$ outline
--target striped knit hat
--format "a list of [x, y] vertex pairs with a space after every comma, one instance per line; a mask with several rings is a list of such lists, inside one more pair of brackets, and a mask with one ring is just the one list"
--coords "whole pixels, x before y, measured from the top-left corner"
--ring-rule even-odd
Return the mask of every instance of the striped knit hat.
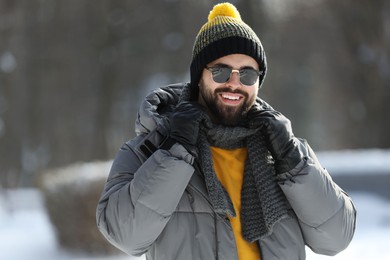
[[214, 6], [208, 17], [208, 22], [203, 25], [196, 37], [193, 48], [192, 59], [190, 70], [191, 76], [191, 86], [197, 87], [203, 70], [207, 64], [221, 57], [232, 54], [244, 54], [250, 56], [256, 60], [262, 73], [259, 79], [259, 85], [260, 87], [265, 77], [267, 66], [265, 53], [262, 45], [259, 39], [253, 30], [241, 20], [241, 16], [235, 6], [229, 3], [222, 3]]

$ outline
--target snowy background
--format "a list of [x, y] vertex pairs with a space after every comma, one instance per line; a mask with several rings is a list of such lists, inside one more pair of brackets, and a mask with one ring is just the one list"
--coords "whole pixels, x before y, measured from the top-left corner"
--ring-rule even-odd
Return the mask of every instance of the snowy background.
[[[17, 190], [2, 190], [0, 194], [0, 260], [42, 260], [91, 259], [113, 260], [132, 259], [145, 259], [125, 256], [105, 257], [98, 257], [72, 253], [64, 251], [57, 243], [55, 229], [51, 224], [44, 206], [42, 194], [37, 189], [21, 189]], [[387, 197], [376, 193], [375, 186], [371, 189], [363, 190], [353, 190], [349, 191], [358, 211], [358, 220], [356, 233], [353, 241], [347, 249], [334, 257], [318, 256], [307, 250], [307, 259], [320, 260], [332, 259], [345, 260], [365, 260], [369, 259], [390, 260], [390, 190]], [[351, 180], [359, 181], [359, 176], [384, 176], [385, 184], [382, 180], [378, 185], [390, 186], [390, 151], [376, 150], [370, 151], [349, 151], [329, 153], [318, 153], [320, 160], [330, 171], [336, 173], [332, 176], [337, 179], [339, 174], [349, 176]]]

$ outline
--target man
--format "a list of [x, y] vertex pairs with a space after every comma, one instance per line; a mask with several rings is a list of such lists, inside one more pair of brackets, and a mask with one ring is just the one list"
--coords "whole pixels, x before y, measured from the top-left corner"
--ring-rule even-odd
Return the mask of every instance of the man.
[[178, 84], [158, 89], [149, 95], [141, 106], [136, 123], [137, 137], [123, 145], [115, 159], [97, 208], [97, 221], [99, 229], [111, 243], [128, 254], [138, 256], [145, 254], [147, 259], [238, 259], [242, 260], [261, 259], [305, 259], [305, 244], [318, 254], [333, 255], [345, 249], [353, 237], [355, 226], [355, 210], [350, 198], [334, 183], [325, 169], [321, 167], [313, 151], [305, 141], [294, 137], [289, 120], [256, 96], [266, 74], [266, 58], [261, 42], [251, 28], [242, 21], [236, 8], [232, 4], [224, 3], [215, 6], [195, 40], [191, 69], [191, 82], [187, 84]]

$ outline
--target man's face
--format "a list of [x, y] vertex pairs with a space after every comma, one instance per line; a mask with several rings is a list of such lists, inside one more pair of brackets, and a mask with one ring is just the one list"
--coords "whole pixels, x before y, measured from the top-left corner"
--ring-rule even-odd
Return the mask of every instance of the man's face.
[[[216, 83], [212, 77], [212, 73], [208, 70], [204, 68], [199, 84], [199, 103], [205, 106], [210, 116], [214, 122], [226, 125], [236, 125], [243, 116], [255, 102], [258, 92], [259, 82], [258, 77], [256, 82], [252, 85], [248, 86], [241, 84], [238, 72], [233, 72], [227, 82], [223, 83]], [[228, 67], [235, 70], [246, 68], [252, 68], [256, 70], [259, 70], [258, 64], [252, 57], [241, 54], [232, 54], [220, 58], [208, 64], [207, 67]]]

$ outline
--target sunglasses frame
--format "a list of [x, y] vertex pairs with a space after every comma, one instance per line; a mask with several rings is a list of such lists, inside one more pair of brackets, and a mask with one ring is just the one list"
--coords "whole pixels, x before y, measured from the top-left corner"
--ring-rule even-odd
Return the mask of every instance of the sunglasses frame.
[[[234, 69], [233, 69], [229, 67], [219, 66], [216, 66], [212, 67], [205, 67], [211, 74], [212, 80], [216, 83], [222, 84], [227, 82], [231, 79], [232, 73], [238, 73], [240, 83], [245, 86], [253, 86], [256, 82], [258, 78], [262, 73], [262, 72], [252, 68]], [[256, 76], [256, 80], [253, 84], [247, 85], [249, 84], [244, 84], [241, 80], [242, 74], [244, 70], [249, 71], [247, 70], [252, 71], [256, 73], [257, 77]], [[217, 82], [214, 78], [214, 74], [217, 70], [221, 70], [219, 69], [226, 69], [230, 70], [230, 72], [229, 76], [226, 81], [222, 82]]]

